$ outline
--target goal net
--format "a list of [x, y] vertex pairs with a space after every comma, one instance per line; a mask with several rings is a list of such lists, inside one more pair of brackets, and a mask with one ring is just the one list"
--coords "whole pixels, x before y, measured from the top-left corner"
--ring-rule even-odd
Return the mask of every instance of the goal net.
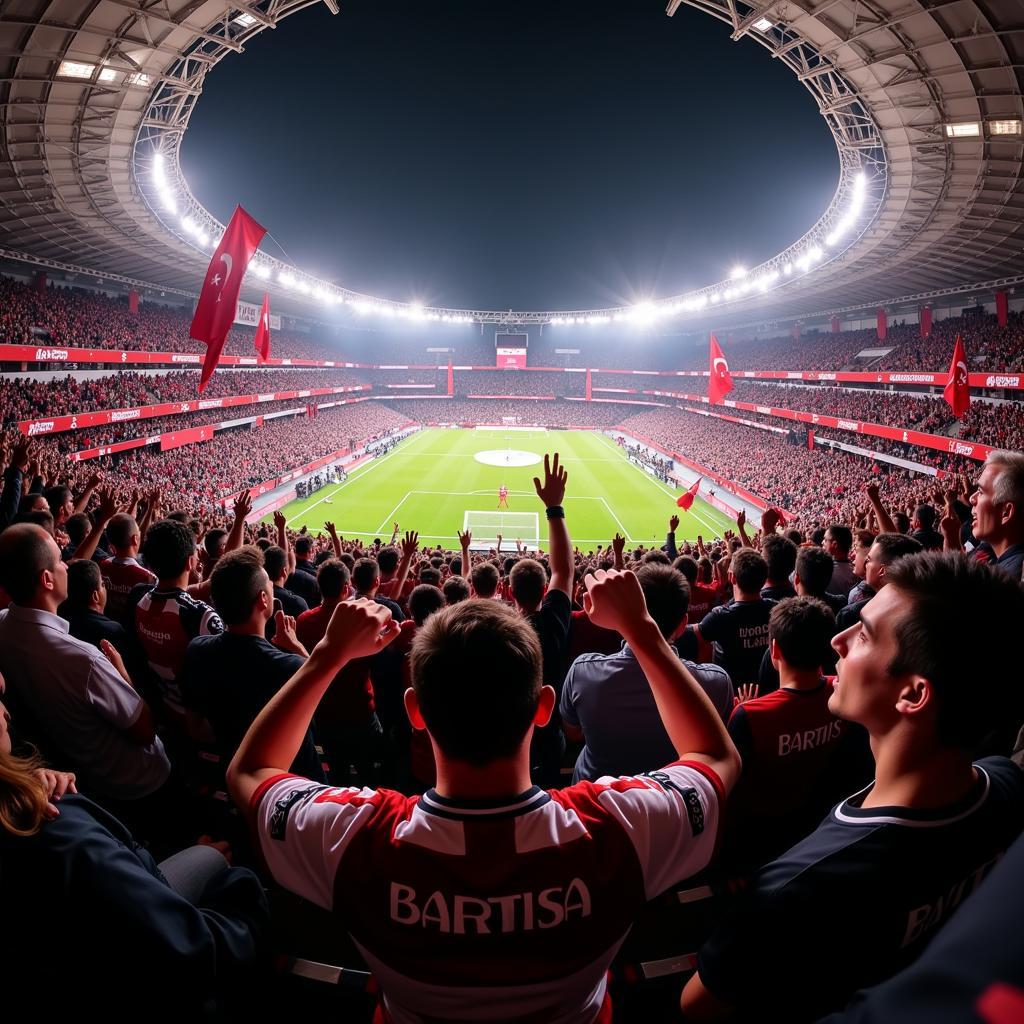
[[539, 547], [539, 514], [535, 512], [517, 512], [465, 510], [463, 530], [468, 530], [472, 533], [471, 550], [487, 550], [496, 546], [498, 533], [503, 537], [502, 551], [515, 552], [517, 539], [528, 549], [536, 551]]

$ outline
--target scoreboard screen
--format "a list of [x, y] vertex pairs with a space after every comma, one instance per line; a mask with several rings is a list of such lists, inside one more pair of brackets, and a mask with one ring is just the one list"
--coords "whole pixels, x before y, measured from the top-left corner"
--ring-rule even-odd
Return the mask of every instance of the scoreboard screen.
[[526, 367], [527, 361], [528, 334], [524, 333], [511, 334], [507, 333], [496, 333], [495, 337], [496, 347], [496, 367], [521, 369]]

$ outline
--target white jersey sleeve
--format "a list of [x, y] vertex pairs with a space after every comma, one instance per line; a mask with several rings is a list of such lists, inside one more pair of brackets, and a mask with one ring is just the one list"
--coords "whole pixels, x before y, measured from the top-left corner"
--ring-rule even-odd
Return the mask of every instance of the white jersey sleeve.
[[328, 910], [333, 909], [335, 879], [347, 848], [355, 835], [377, 815], [385, 801], [382, 793], [369, 789], [337, 788], [292, 775], [279, 775], [265, 781], [253, 795], [253, 813], [260, 850], [274, 879], [285, 888]]
[[715, 772], [701, 762], [678, 762], [658, 771], [631, 778], [602, 778], [593, 783], [598, 804], [619, 823], [627, 833], [639, 860], [647, 898], [653, 898], [674, 884], [703, 870], [709, 863], [715, 848], [724, 802], [724, 789]]

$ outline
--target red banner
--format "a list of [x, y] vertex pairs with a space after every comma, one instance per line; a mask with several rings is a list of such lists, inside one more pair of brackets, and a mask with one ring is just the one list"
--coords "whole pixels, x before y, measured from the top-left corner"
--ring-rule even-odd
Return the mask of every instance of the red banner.
[[999, 327], [1006, 327], [1008, 320], [1008, 295], [1006, 291], [1001, 290], [995, 293], [995, 299], [997, 320]]
[[202, 426], [160, 434], [159, 443], [161, 452], [191, 444], [212, 440], [217, 424], [206, 424]]
[[[724, 405], [732, 408], [824, 427], [873, 436], [983, 461], [994, 448], [984, 444], [964, 441], [942, 435], [935, 435], [913, 430], [904, 430], [890, 426], [825, 415], [729, 400], [725, 400]], [[652, 395], [708, 404], [706, 396], [657, 391], [646, 391]]]
[[213, 409], [226, 408], [276, 401], [372, 390], [368, 384], [333, 388], [323, 388], [233, 396], [211, 399], [195, 399], [183, 402], [165, 403], [130, 409], [111, 409], [53, 417], [48, 419], [19, 421], [18, 428], [22, 433], [31, 436], [56, 433], [96, 426]]
[[887, 311], [883, 308], [878, 308], [876, 316], [877, 336], [880, 341], [885, 341], [887, 336]]
[[932, 310], [930, 306], [925, 306], [920, 309], [919, 319], [920, 321], [920, 337], [925, 338], [930, 337], [932, 330]]

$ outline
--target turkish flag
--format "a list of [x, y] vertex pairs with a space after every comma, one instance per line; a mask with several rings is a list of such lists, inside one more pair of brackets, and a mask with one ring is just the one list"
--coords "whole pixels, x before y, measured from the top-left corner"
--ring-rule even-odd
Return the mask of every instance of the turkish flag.
[[734, 387], [729, 368], [715, 335], [710, 333], [710, 372], [708, 394], [710, 404], [721, 403], [724, 399], [725, 395], [732, 391]]
[[684, 494], [680, 495], [677, 500], [677, 505], [685, 510], [689, 510], [692, 506], [695, 498], [699, 490], [702, 478], [699, 477]]
[[207, 348], [199, 385], [199, 393], [203, 391], [219, 360], [227, 335], [235, 320], [240, 289], [244, 273], [266, 230], [238, 205], [210, 262], [190, 329], [189, 336], [206, 344]]
[[265, 292], [259, 322], [254, 339], [254, 346], [256, 350], [261, 364], [267, 360], [270, 356], [271, 337], [269, 323], [269, 294]]
[[968, 410], [970, 403], [970, 394], [968, 374], [964, 348], [960, 335], [957, 334], [952, 360], [949, 371], [949, 379], [943, 391], [945, 399], [951, 408], [955, 417], [962, 418]]

